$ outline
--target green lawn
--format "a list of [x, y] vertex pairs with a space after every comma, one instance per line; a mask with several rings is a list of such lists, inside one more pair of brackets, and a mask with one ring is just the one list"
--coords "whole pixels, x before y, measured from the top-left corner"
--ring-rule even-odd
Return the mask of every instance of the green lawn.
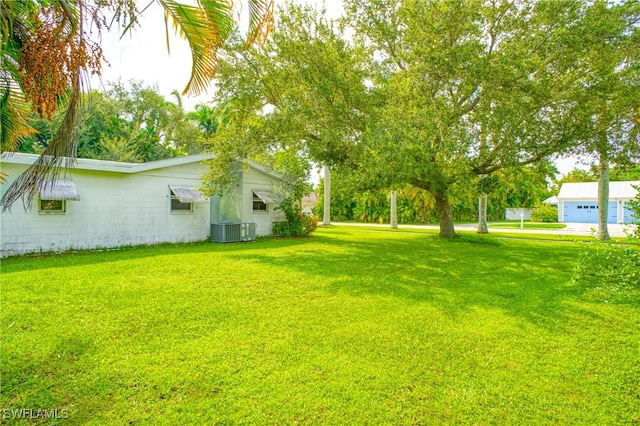
[[631, 297], [611, 304], [598, 290], [570, 282], [573, 265], [581, 247], [577, 243], [501, 239], [468, 235], [455, 242], [442, 241], [432, 235], [412, 232], [384, 232], [335, 227], [318, 230], [314, 237], [303, 240], [265, 240], [250, 244], [218, 245], [206, 243], [2, 260], [1, 360], [2, 382], [1, 409], [63, 409], [69, 418], [58, 422], [65, 424], [393, 424], [631, 424], [640, 422], [640, 300]]

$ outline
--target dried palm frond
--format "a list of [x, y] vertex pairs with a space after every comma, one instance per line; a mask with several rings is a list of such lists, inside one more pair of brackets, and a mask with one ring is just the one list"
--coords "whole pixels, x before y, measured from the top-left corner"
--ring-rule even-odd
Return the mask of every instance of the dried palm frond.
[[8, 211], [15, 202], [21, 199], [26, 210], [30, 209], [34, 198], [38, 193], [43, 183], [55, 184], [62, 172], [65, 177], [74, 163], [77, 148], [78, 130], [77, 126], [82, 96], [80, 70], [78, 70], [72, 89], [69, 103], [62, 124], [40, 157], [10, 185], [0, 201], [1, 211]]

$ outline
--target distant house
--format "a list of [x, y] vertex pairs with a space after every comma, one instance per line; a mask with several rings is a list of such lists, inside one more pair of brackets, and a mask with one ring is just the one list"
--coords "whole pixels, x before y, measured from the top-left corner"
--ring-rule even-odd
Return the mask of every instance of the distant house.
[[[212, 158], [213, 154], [201, 154], [139, 164], [85, 159], [79, 159], [67, 177], [53, 186], [43, 184], [31, 210], [27, 212], [19, 202], [13, 205], [11, 211], [1, 214], [0, 256], [38, 251], [61, 251], [78, 248], [95, 248], [170, 242], [187, 242], [205, 240], [211, 233], [211, 224], [223, 222], [254, 222], [257, 235], [269, 235], [273, 221], [283, 220], [283, 214], [276, 207], [273, 195], [274, 187], [282, 182], [282, 176], [251, 161], [247, 170], [239, 170], [237, 183], [226, 196], [204, 197], [197, 191], [201, 184], [200, 177], [206, 166], [201, 162]], [[2, 192], [39, 157], [31, 154], [3, 154], [0, 162], [1, 170], [8, 175], [7, 183], [1, 185]]]
[[317, 193], [313, 192], [311, 192], [303, 197], [301, 201], [301, 204], [302, 212], [309, 215], [313, 214], [313, 209], [316, 205], [318, 202], [319, 198]]
[[533, 209], [529, 208], [507, 208], [505, 211], [505, 220], [520, 220], [522, 219], [527, 220], [531, 220], [532, 216]]
[[[580, 183], [564, 183], [557, 197], [558, 203], [558, 222], [594, 223], [598, 223], [598, 182], [582, 182]], [[631, 224], [634, 220], [633, 212], [629, 206], [628, 201], [636, 197], [638, 192], [633, 186], [640, 186], [640, 181], [622, 181], [609, 183], [608, 224]]]

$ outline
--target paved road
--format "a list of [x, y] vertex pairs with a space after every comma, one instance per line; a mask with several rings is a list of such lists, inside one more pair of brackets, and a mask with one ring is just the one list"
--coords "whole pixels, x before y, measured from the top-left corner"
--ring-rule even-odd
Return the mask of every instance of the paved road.
[[[587, 236], [594, 234], [597, 229], [597, 224], [570, 223], [566, 223], [567, 227], [560, 229], [542, 229], [538, 230], [534, 229], [504, 228], [493, 228], [489, 224], [489, 232], [527, 233], [532, 234], [570, 235]], [[608, 230], [611, 237], [626, 237], [625, 229], [630, 225], [608, 224]], [[341, 226], [363, 226], [388, 228], [389, 224], [346, 223], [342, 222], [332, 222], [332, 225]], [[399, 229], [439, 229], [438, 225], [399, 225]], [[454, 226], [456, 230], [476, 230], [477, 224], [458, 224]]]

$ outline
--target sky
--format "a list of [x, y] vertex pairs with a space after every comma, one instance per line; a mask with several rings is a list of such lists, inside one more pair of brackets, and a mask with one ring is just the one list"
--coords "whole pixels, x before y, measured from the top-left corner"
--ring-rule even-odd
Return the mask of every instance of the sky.
[[[191, 69], [191, 54], [187, 42], [179, 37], [170, 28], [170, 53], [167, 52], [166, 36], [163, 12], [162, 8], [154, 2], [140, 17], [140, 25], [133, 31], [121, 38], [118, 30], [103, 34], [102, 45], [105, 57], [109, 64], [104, 64], [101, 78], [91, 78], [91, 89], [106, 90], [110, 82], [120, 79], [125, 83], [132, 79], [144, 82], [149, 85], [157, 85], [159, 93], [169, 100], [172, 91], [182, 92], [189, 80]], [[196, 97], [183, 97], [183, 104], [186, 110], [193, 110], [196, 104], [207, 102], [211, 97], [215, 87], [211, 86], [207, 94]], [[327, 13], [332, 17], [338, 17], [342, 10], [342, 0], [326, 0]], [[322, 0], [296, 0], [297, 3], [309, 4], [319, 8], [323, 5]], [[237, 0], [233, 3], [238, 5], [245, 4], [243, 12], [246, 12], [246, 0]], [[140, 8], [145, 7], [149, 0], [139, 0]], [[276, 0], [276, 6], [284, 4], [284, 0]], [[189, 0], [180, 0], [184, 3], [189, 3]]]
[[[162, 8], [154, 2], [141, 16], [139, 28], [121, 38], [117, 30], [103, 34], [102, 45], [105, 57], [109, 64], [104, 64], [101, 78], [91, 78], [91, 89], [104, 90], [108, 89], [109, 82], [114, 82], [120, 79], [125, 83], [132, 79], [151, 85], [157, 85], [158, 90], [166, 99], [171, 99], [171, 92], [176, 90], [181, 94], [189, 79], [191, 68], [191, 55], [187, 42], [170, 31], [170, 54], [167, 50], [164, 20]], [[187, 111], [193, 110], [196, 104], [207, 102], [215, 89], [212, 85], [207, 94], [196, 97], [183, 96], [183, 105]], [[575, 167], [588, 169], [574, 158], [556, 160], [556, 165], [561, 174], [565, 174]], [[342, 0], [325, 0], [325, 4], [329, 17], [339, 17], [342, 11]], [[309, 4], [319, 8], [323, 5], [323, 0], [296, 0], [297, 3]], [[284, 0], [276, 0], [276, 6], [284, 4]], [[139, 3], [146, 6], [148, 0], [144, 0]], [[236, 4], [244, 3], [243, 0], [237, 0]]]

